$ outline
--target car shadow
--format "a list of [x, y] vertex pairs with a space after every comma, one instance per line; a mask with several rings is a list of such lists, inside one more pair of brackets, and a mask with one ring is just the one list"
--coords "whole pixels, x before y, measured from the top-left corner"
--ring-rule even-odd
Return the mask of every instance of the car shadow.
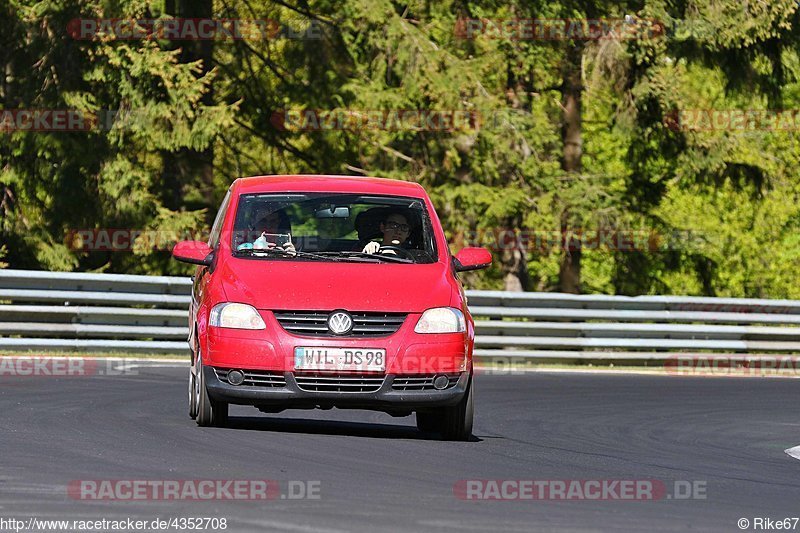
[[[440, 436], [436, 433], [419, 431], [416, 427], [409, 425], [402, 425], [300, 418], [278, 418], [267, 416], [231, 416], [228, 420], [226, 429], [321, 435], [333, 435], [370, 438], [374, 438], [441, 441]], [[468, 442], [481, 442], [481, 439], [473, 435]]]

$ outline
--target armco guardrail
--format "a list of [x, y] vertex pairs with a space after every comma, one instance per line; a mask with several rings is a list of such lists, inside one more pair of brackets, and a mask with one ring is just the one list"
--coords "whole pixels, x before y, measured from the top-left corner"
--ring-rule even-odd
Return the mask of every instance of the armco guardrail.
[[[548, 293], [510, 293], [499, 291], [468, 291], [470, 309], [476, 321], [476, 355], [480, 358], [528, 358], [562, 360], [663, 360], [676, 354], [729, 353], [782, 355], [800, 353], [800, 301], [660, 296], [631, 297]], [[82, 351], [172, 353], [189, 353], [186, 341], [191, 284], [189, 278], [101, 274], [64, 273], [0, 269], [0, 351]]]

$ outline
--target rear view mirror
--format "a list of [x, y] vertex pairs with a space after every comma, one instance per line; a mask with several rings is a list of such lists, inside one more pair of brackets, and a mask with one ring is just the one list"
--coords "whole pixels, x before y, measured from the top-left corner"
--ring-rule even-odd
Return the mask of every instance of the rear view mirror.
[[350, 214], [350, 208], [345, 206], [339, 207], [332, 205], [330, 208], [317, 210], [315, 214], [315, 218], [349, 218]]

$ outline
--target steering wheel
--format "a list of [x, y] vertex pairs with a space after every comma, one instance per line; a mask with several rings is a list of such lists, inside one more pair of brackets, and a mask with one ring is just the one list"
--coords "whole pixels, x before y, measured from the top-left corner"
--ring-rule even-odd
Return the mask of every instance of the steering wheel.
[[398, 246], [386, 245], [382, 245], [379, 249], [378, 253], [382, 253], [385, 251], [393, 251], [398, 257], [403, 259], [414, 260], [414, 256], [406, 249]]

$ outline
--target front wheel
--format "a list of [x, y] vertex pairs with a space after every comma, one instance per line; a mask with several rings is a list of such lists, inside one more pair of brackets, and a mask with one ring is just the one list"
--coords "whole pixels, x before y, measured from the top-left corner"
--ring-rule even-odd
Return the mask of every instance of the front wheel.
[[193, 366], [190, 365], [189, 371], [188, 396], [189, 415], [191, 419], [196, 419], [198, 412], [198, 391], [196, 383], [196, 377]]
[[196, 387], [197, 407], [197, 413], [196, 422], [198, 426], [205, 427], [214, 426], [219, 427], [223, 427], [227, 424], [228, 418], [228, 403], [220, 401], [214, 400], [208, 395], [203, 368], [202, 361], [199, 354], [196, 365], [197, 373], [194, 382]]
[[468, 441], [472, 435], [474, 412], [474, 402], [473, 397], [472, 376], [470, 378], [464, 398], [455, 406], [443, 408], [439, 420], [439, 430], [444, 440], [455, 441]]

